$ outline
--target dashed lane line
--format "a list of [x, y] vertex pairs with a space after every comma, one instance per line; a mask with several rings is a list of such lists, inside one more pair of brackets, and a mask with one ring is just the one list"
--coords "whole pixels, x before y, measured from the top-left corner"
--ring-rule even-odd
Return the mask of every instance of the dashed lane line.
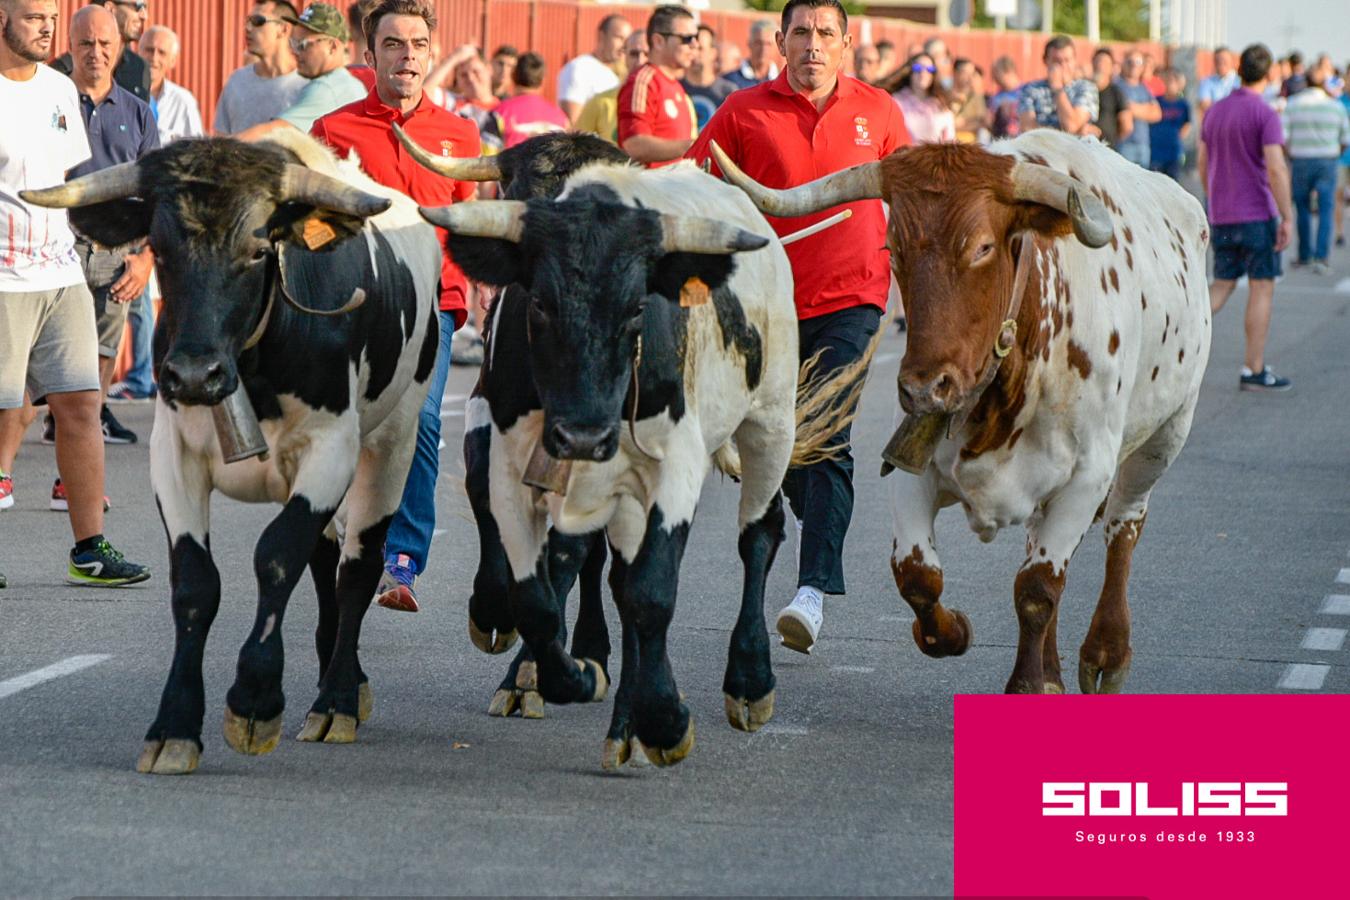
[[1350, 615], [1350, 595], [1338, 594], [1333, 594], [1325, 596], [1322, 606], [1318, 612], [1329, 615]]
[[1279, 689], [1296, 690], [1320, 690], [1330, 669], [1330, 665], [1296, 663], [1288, 665], [1284, 674], [1277, 685]]
[[1350, 584], [1350, 568], [1341, 568], [1338, 573], [1335, 580], [1339, 584]]
[[1307, 629], [1301, 644], [1302, 649], [1320, 651], [1334, 652], [1342, 649], [1347, 636], [1347, 630], [1339, 628], [1317, 627], [1312, 627]]
[[0, 699], [4, 698], [40, 684], [80, 671], [109, 659], [111, 655], [103, 654], [73, 656], [50, 665], [0, 682]]

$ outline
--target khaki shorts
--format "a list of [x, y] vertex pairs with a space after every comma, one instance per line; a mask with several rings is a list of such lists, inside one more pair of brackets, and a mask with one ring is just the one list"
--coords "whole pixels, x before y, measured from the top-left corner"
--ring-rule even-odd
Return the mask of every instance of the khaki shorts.
[[0, 292], [0, 409], [20, 408], [26, 388], [36, 404], [50, 394], [99, 389], [97, 335], [91, 295], [85, 283], [47, 291], [14, 293]]
[[93, 298], [93, 304], [97, 325], [98, 355], [107, 358], [115, 357], [118, 352], [127, 320], [129, 304], [113, 302], [110, 297], [112, 285], [120, 278], [125, 270], [124, 254], [110, 252], [77, 241], [76, 250], [85, 274], [86, 281]]

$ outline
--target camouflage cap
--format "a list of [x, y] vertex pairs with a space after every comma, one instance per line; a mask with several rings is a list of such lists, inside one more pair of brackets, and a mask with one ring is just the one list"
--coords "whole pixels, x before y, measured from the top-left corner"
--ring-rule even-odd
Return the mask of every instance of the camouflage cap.
[[298, 25], [318, 34], [334, 38], [344, 42], [350, 39], [344, 15], [332, 4], [321, 2], [315, 2], [306, 7], [297, 17], [283, 10], [280, 18], [294, 25]]

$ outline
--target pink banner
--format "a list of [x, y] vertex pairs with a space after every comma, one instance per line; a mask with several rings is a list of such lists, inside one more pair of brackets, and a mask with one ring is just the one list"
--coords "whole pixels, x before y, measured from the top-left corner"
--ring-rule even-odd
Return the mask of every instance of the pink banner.
[[1350, 696], [1158, 695], [1107, 697], [1059, 696], [1034, 697], [956, 696], [954, 730], [954, 882], [956, 895], [1145, 896], [1151, 898], [1248, 898], [1350, 896], [1342, 870], [1350, 828], [1350, 778], [1346, 778], [1350, 731]]

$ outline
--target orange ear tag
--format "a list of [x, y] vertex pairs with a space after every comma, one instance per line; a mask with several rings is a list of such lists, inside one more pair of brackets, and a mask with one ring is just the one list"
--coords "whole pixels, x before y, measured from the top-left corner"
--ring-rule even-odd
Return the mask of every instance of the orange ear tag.
[[330, 225], [315, 217], [307, 218], [303, 231], [302, 238], [309, 250], [314, 251], [319, 249], [336, 239], [336, 232]]
[[692, 276], [682, 286], [680, 294], [680, 307], [687, 308], [704, 305], [709, 301], [710, 290], [706, 283], [696, 276]]

